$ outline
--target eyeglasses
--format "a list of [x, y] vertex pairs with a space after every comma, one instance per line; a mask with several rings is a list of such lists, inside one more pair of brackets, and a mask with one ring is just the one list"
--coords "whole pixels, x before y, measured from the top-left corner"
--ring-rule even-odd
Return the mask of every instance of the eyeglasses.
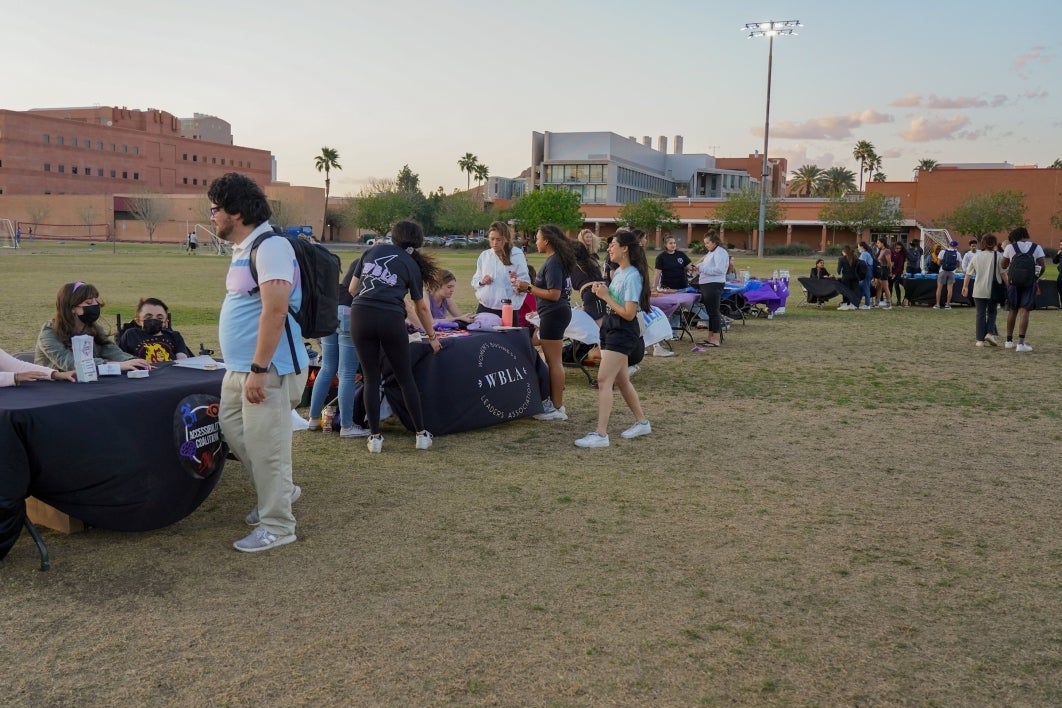
[[209, 208], [210, 215], [213, 217], [214, 216], [220, 211], [222, 210], [222, 207], [216, 206], [214, 206]]

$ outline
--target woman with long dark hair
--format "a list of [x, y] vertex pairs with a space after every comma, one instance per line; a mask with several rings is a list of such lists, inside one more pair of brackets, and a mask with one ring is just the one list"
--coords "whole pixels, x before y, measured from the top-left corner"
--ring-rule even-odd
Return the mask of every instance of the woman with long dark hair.
[[720, 310], [721, 296], [724, 288], [726, 275], [730, 262], [729, 254], [721, 244], [721, 240], [716, 231], [712, 230], [703, 238], [706, 253], [696, 266], [698, 274], [698, 283], [703, 303], [709, 318], [709, 333], [706, 344], [711, 347], [721, 347], [721, 315]]
[[620, 435], [626, 440], [651, 433], [651, 426], [641, 407], [639, 397], [629, 377], [628, 364], [629, 356], [644, 345], [638, 320], [638, 312], [648, 312], [650, 308], [650, 282], [645, 252], [637, 237], [628, 230], [617, 231], [608, 247], [609, 257], [616, 265], [611, 284], [596, 281], [593, 285], [594, 293], [604, 301], [608, 309], [601, 328], [602, 358], [598, 374], [599, 406], [596, 429], [574, 442], [576, 446], [586, 448], [609, 447], [608, 425], [613, 404], [613, 384], [635, 416], [635, 423]]
[[543, 401], [544, 412], [535, 416], [538, 420], [567, 420], [567, 415], [563, 403], [564, 377], [562, 350], [564, 332], [571, 320], [571, 309], [569, 298], [572, 289], [571, 274], [576, 269], [575, 242], [571, 240], [555, 225], [543, 225], [537, 230], [536, 249], [547, 256], [538, 272], [534, 283], [518, 280], [514, 285], [518, 292], [533, 294], [536, 298], [540, 320], [538, 334], [538, 339], [549, 369], [550, 387], [550, 397]]
[[407, 292], [434, 353], [442, 348], [433, 329], [433, 320], [424, 291], [425, 282], [432, 288], [438, 284], [440, 270], [434, 261], [417, 250], [425, 242], [422, 226], [412, 221], [401, 221], [392, 228], [392, 244], [376, 244], [361, 257], [350, 282], [349, 291], [353, 297], [351, 308], [351, 334], [361, 365], [364, 382], [363, 393], [370, 433], [366, 446], [371, 453], [381, 453], [383, 439], [380, 433], [380, 401], [382, 356], [386, 356], [398, 381], [405, 405], [416, 429], [416, 449], [429, 449], [432, 444], [432, 434], [425, 430], [420, 395], [413, 377], [409, 349], [410, 345], [405, 324], [406, 311], [404, 301]]
[[838, 260], [837, 273], [843, 287], [841, 291], [842, 303], [837, 310], [853, 310], [857, 309], [856, 303], [859, 297], [860, 287], [860, 281], [857, 273], [856, 258], [850, 245], [845, 245], [842, 249], [842, 253]]
[[56, 294], [56, 312], [53, 319], [43, 325], [36, 344], [34, 360], [37, 365], [45, 366], [61, 371], [70, 371], [75, 369], [71, 338], [80, 335], [88, 335], [93, 337], [93, 356], [97, 365], [109, 362], [118, 362], [122, 371], [152, 368], [147, 361], [122, 351], [98, 322], [103, 304], [99, 298], [99, 292], [95, 286], [80, 281], [62, 285]]
[[502, 316], [502, 301], [506, 299], [511, 300], [514, 311], [519, 310], [525, 297], [514, 289], [513, 280], [529, 280], [527, 260], [522, 250], [514, 246], [512, 234], [507, 224], [497, 220], [489, 226], [488, 239], [489, 248], [483, 251], [477, 259], [477, 265], [471, 283], [474, 288], [478, 305], [476, 312], [487, 312]]

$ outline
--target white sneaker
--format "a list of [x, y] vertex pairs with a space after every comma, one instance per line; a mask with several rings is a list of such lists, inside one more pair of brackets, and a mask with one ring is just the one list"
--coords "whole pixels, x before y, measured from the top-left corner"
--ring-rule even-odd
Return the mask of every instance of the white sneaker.
[[583, 448], [602, 448], [609, 447], [610, 444], [608, 435], [602, 436], [594, 431], [581, 438], [576, 440], [574, 444], [578, 447]]
[[984, 340], [987, 344], [994, 347], [998, 346], [999, 342], [995, 335], [991, 334], [986, 334]]
[[640, 371], [640, 366], [636, 365], [629, 366], [627, 371], [628, 373], [628, 378], [632, 377]]
[[949, 304], [947, 304], [943, 309], [947, 310], [951, 310], [952, 308], [953, 307]]
[[340, 437], [345, 438], [350, 438], [365, 437], [370, 435], [371, 431], [356, 424], [353, 424], [349, 427], [342, 427], [340, 431]]
[[432, 434], [426, 430], [424, 430], [417, 433], [415, 447], [419, 450], [427, 450], [432, 446], [433, 440]]
[[1026, 343], [1019, 343], [1016, 348], [1016, 352], [1033, 352], [1033, 347]]
[[308, 418], [308, 426], [307, 430], [312, 431], [319, 431], [323, 430], [323, 418]]
[[1012, 340], [1007, 340], [1004, 345], [1005, 349], [1013, 349], [1016, 347], [1016, 343]]
[[881, 300], [878, 305], [879, 309], [880, 308], [886, 309], [892, 306], [889, 302], [885, 300]]
[[[251, 526], [257, 526], [260, 522], [260, 515], [256, 506], [245, 518], [245, 522]], [[301, 488], [298, 484], [293, 486], [290, 498], [292, 505], [301, 497]]]
[[861, 310], [870, 310], [873, 308], [870, 306], [865, 304], [861, 304], [858, 309]]
[[936, 304], [931, 308], [936, 310], [941, 309], [939, 305], [937, 304]]
[[290, 534], [278, 536], [266, 530], [265, 528], [258, 527], [247, 536], [237, 541], [233, 544], [235, 549], [244, 552], [250, 553], [268, 550], [273, 548], [291, 543], [297, 540], [295, 534]]
[[836, 308], [839, 311], [846, 311], [850, 308], [849, 307], [846, 303], [843, 303]]
[[381, 434], [371, 435], [367, 440], [367, 448], [370, 453], [380, 453], [382, 450], [382, 446], [383, 438]]
[[620, 434], [623, 439], [631, 439], [651, 433], [651, 426], [649, 420], [644, 421], [638, 422]]
[[659, 345], [654, 345], [653, 356], [656, 357], [672, 357], [676, 355], [675, 351], [670, 351]]
[[568, 419], [564, 405], [556, 409], [551, 401], [547, 400], [543, 402], [544, 411], [540, 414], [533, 415], [536, 420], [547, 421], [563, 421]]
[[978, 347], [984, 347], [984, 341], [975, 341], [975, 346]]

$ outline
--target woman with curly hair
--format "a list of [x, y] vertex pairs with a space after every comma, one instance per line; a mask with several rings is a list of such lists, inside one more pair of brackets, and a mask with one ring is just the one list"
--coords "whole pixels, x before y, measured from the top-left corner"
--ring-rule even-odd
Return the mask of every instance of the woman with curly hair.
[[571, 273], [577, 268], [575, 253], [576, 242], [572, 241], [556, 225], [542, 225], [537, 232], [536, 245], [539, 252], [547, 256], [533, 283], [517, 279], [514, 285], [517, 292], [533, 294], [536, 299], [540, 320], [538, 334], [538, 339], [549, 369], [550, 395], [543, 403], [544, 412], [535, 416], [538, 420], [566, 420], [567, 416], [563, 401], [564, 379], [562, 352], [564, 333], [571, 320], [571, 308], [569, 299], [572, 289]]

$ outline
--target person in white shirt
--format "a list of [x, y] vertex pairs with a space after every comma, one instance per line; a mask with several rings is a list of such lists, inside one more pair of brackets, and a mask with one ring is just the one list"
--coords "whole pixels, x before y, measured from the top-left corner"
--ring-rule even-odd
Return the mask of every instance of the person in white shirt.
[[708, 347], [721, 347], [721, 324], [720, 303], [730, 259], [728, 252], [722, 246], [718, 235], [713, 229], [703, 239], [707, 252], [697, 265], [698, 283], [709, 320], [709, 334], [707, 340]]
[[489, 248], [482, 252], [477, 260], [477, 265], [471, 283], [475, 291], [478, 306], [476, 312], [487, 312], [502, 316], [502, 300], [511, 300], [514, 311], [520, 310], [526, 295], [517, 292], [513, 285], [514, 281], [530, 281], [526, 258], [522, 250], [513, 245], [513, 238], [508, 225], [503, 222], [497, 221], [491, 224], [488, 233]]
[[978, 252], [978, 239], [970, 239], [968, 242], [968, 250], [963, 254], [961, 262], [960, 269], [963, 273], [967, 273], [970, 264]]

